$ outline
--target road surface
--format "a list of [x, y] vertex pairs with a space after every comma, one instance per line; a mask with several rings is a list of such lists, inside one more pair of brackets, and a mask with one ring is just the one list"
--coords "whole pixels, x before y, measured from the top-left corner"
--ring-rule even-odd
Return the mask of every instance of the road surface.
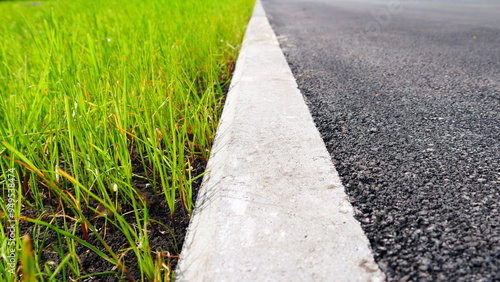
[[263, 0], [264, 7], [298, 83], [357, 213], [357, 217], [369, 239], [377, 262], [390, 281], [457, 281], [500, 281], [500, 1], [358, 1], [335, 1], [319, 0], [303, 1]]

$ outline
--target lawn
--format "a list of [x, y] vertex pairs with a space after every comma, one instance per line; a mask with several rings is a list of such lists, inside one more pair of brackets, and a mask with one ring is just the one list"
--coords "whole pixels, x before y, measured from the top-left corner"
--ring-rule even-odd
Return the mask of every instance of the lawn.
[[0, 235], [1, 251], [0, 274], [4, 281], [20, 280], [21, 275], [25, 281], [82, 281], [92, 278], [101, 281], [141, 280], [164, 281], [174, 276], [173, 270], [194, 203], [196, 189], [199, 185], [210, 151], [222, 108], [225, 95], [254, 0], [201, 0], [100, 1], [68, 0], [35, 2], [17, 1], [0, 1], [0, 159], [2, 193], [0, 200]]

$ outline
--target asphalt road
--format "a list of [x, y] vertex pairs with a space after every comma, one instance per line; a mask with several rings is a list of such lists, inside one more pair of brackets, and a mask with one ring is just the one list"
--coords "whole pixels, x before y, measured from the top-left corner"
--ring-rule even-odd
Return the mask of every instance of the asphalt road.
[[262, 0], [263, 4], [283, 50], [345, 186], [351, 201], [357, 210], [357, 216], [370, 241], [377, 262], [390, 281], [500, 281], [500, 5], [500, 1], [416, 1], [336, 1], [318, 0], [304, 1]]

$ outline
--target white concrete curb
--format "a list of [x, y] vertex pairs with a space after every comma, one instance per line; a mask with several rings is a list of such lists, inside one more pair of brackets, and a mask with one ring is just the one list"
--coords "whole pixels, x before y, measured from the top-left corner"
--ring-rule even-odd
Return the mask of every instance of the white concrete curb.
[[289, 68], [260, 2], [257, 3], [247, 29], [219, 126], [204, 180], [195, 208], [176, 273], [177, 281], [382, 281], [385, 277], [373, 260], [368, 241], [359, 224], [353, 217], [353, 208], [346, 198], [346, 194], [328, 153]]

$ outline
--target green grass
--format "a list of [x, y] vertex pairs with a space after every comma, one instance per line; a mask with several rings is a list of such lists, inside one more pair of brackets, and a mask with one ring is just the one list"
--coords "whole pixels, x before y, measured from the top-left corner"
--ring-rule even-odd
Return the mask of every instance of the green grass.
[[[1, 199], [0, 243], [1, 251], [0, 274], [4, 281], [13, 281], [19, 277], [9, 273], [6, 259], [9, 254], [7, 222], [10, 207], [18, 220], [16, 235], [17, 273], [41, 281], [84, 279], [91, 274], [81, 270], [81, 247], [90, 250], [115, 267], [109, 270], [122, 279], [130, 279], [128, 258], [133, 257], [140, 270], [138, 280], [161, 281], [170, 278], [169, 259], [164, 250], [152, 250], [148, 239], [155, 225], [165, 228], [166, 222], [155, 222], [150, 216], [148, 199], [134, 183], [148, 183], [155, 199], [167, 206], [172, 218], [176, 207], [181, 207], [187, 215], [193, 210], [192, 183], [195, 177], [194, 167], [207, 161], [222, 108], [223, 98], [222, 87], [228, 83], [254, 0], [158, 0], [98, 1], [70, 0], [64, 1], [44, 1], [42, 5], [32, 5], [28, 2], [0, 2], [0, 164], [3, 192]], [[98, 217], [105, 217], [105, 223], [129, 242], [120, 248], [112, 249], [106, 239], [106, 228], [97, 229], [95, 224]], [[15, 176], [18, 202], [8, 206], [8, 174]], [[44, 261], [42, 254], [49, 251], [58, 255], [59, 259]], [[56, 234], [55, 242], [47, 243], [49, 234]], [[21, 230], [29, 230], [31, 239], [22, 236]], [[110, 275], [106, 272], [94, 275]], [[89, 218], [89, 209], [94, 218]]]

